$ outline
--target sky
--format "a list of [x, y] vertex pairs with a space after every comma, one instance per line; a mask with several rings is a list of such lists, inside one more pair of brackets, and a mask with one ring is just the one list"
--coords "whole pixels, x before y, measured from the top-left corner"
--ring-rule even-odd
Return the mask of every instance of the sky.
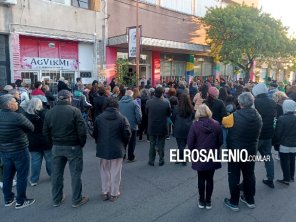
[[284, 26], [288, 26], [289, 28], [289, 34], [293, 36], [294, 37], [296, 37], [296, 17], [295, 13], [296, 7], [296, 0], [259, 0], [259, 7], [262, 6], [262, 10], [271, 14], [272, 16], [273, 17], [281, 20]]

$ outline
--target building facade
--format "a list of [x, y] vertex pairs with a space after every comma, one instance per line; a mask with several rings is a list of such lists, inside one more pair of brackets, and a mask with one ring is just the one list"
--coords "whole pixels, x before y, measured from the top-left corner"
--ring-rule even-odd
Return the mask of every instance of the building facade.
[[[205, 30], [198, 17], [203, 17], [209, 7], [224, 7], [229, 4], [242, 3], [242, 1], [210, 0], [139, 0], [139, 24], [141, 27], [141, 36], [140, 77], [144, 76], [152, 81], [153, 85], [166, 80], [173, 78], [179, 79], [186, 76], [188, 80], [193, 77], [205, 78], [209, 76], [215, 75], [216, 68], [211, 57], [208, 56], [209, 48], [206, 43], [205, 38]], [[116, 61], [123, 58], [128, 59], [128, 28], [136, 26], [136, 1], [132, 0], [109, 0], [107, 8], [110, 16], [108, 19], [108, 38], [106, 52], [106, 63], [107, 69], [106, 76], [109, 82], [115, 75], [115, 71]], [[135, 59], [129, 59], [129, 71], [133, 76], [136, 70]], [[253, 5], [255, 1], [246, 1], [246, 4]]]
[[98, 0], [81, 1], [59, 0], [50, 1], [31, 0], [27, 1], [20, 1], [0, 4], [0, 85], [5, 85], [18, 79], [23, 79], [25, 82], [32, 83], [37, 80], [42, 81], [47, 81], [54, 86], [60, 77], [63, 77], [71, 83], [75, 83], [75, 78], [82, 77], [83, 83], [89, 83], [96, 79], [103, 68], [104, 60], [104, 44], [103, 29], [105, 25], [104, 15], [101, 9], [104, 5]]

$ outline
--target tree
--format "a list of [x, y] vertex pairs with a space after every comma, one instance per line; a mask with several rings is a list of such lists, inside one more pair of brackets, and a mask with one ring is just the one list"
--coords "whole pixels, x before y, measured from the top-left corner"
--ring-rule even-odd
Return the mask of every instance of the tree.
[[231, 5], [224, 8], [210, 8], [207, 12], [204, 18], [201, 19], [206, 26], [207, 40], [211, 50], [211, 55], [217, 61], [229, 62], [243, 70], [245, 74], [245, 82], [249, 81], [250, 76], [250, 72], [256, 59], [269, 58], [274, 58], [287, 57], [293, 55], [295, 51], [291, 50], [292, 40], [287, 37], [287, 28], [283, 26], [282, 22], [273, 18], [268, 14], [263, 12], [259, 9], [243, 5]]
[[118, 83], [121, 84], [126, 84], [125, 80], [127, 75], [128, 75], [128, 64], [129, 64], [127, 59], [121, 59], [121, 58], [116, 61], [116, 66], [115, 70], [116, 74], [116, 78], [118, 79]]

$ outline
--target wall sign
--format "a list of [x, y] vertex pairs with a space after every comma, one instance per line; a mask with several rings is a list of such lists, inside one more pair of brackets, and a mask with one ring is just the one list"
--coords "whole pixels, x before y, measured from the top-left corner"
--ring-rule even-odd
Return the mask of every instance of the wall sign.
[[92, 73], [90, 72], [80, 72], [80, 77], [85, 78], [91, 78], [92, 77]]
[[23, 70], [24, 69], [54, 69], [71, 70], [73, 71], [78, 70], [78, 61], [71, 59], [50, 58], [27, 57], [23, 57], [21, 66]]

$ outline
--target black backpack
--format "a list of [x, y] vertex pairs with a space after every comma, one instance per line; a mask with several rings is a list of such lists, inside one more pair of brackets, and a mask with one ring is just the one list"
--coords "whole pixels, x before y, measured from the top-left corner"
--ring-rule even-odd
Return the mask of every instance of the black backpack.
[[72, 101], [72, 106], [76, 107], [76, 108], [80, 109], [81, 113], [82, 112], [84, 108], [83, 101], [83, 97], [81, 96], [73, 96]]

